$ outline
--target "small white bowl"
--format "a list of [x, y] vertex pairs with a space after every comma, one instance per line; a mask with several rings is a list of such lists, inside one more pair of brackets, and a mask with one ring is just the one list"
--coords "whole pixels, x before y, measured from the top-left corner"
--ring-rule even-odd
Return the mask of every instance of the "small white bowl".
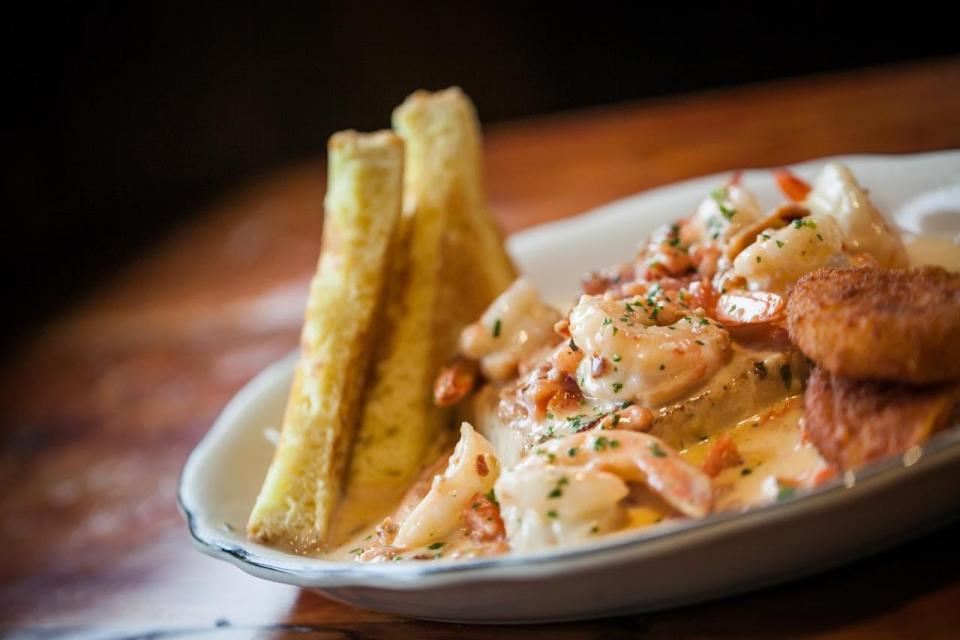
[[[261, 578], [317, 590], [325, 596], [360, 607], [425, 619], [474, 623], [539, 622], [598, 617], [669, 607], [742, 592], [811, 573], [869, 554], [936, 526], [960, 514], [960, 428], [954, 426], [902, 458], [888, 460], [792, 500], [738, 514], [716, 514], [705, 519], [605, 537], [589, 545], [552, 552], [468, 560], [374, 564], [324, 561], [290, 554], [248, 541], [243, 530], [273, 452], [271, 437], [280, 424], [296, 356], [292, 354], [262, 372], [232, 399], [218, 420], [189, 457], [181, 478], [178, 500], [197, 548]], [[656, 226], [688, 214], [703, 195], [727, 176], [711, 176], [667, 187], [615, 202], [591, 213], [526, 231], [510, 238], [509, 247], [522, 270], [554, 303], [568, 304], [581, 272], [633, 254], [636, 243]], [[907, 230], [920, 231], [930, 215], [960, 233], [960, 151], [905, 156], [853, 156], [834, 159], [847, 163], [881, 208]], [[781, 200], [767, 171], [745, 171], [744, 182], [766, 206]], [[810, 179], [828, 159], [793, 167], [798, 175]]]

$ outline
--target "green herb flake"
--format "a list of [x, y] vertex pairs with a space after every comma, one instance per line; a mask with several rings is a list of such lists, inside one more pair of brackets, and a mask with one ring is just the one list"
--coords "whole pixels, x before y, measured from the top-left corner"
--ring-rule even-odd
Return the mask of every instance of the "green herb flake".
[[430, 550], [437, 550], [443, 547], [446, 543], [441, 541], [439, 542], [435, 542], [430, 544], [427, 548]]
[[602, 325], [604, 326], [608, 325], [612, 323], [612, 319], [608, 317], [607, 317], [602, 321]]
[[594, 440], [593, 447], [594, 451], [602, 451], [606, 449], [608, 444], [608, 441], [606, 437], [600, 436]]
[[562, 490], [558, 487], [552, 490], [548, 495], [548, 499], [554, 499], [558, 498], [562, 496]]
[[783, 247], [785, 243], [779, 239], [775, 241], [778, 248], [782, 248]]
[[613, 439], [611, 439], [609, 444], [611, 449], [616, 449], [620, 447], [620, 443], [619, 440]]
[[577, 453], [578, 449], [575, 447], [571, 447], [573, 448], [568, 449], [567, 454], [570, 457], [575, 457]]
[[363, 549], [358, 547], [358, 548], [351, 549], [349, 552], [352, 555], [358, 556], [363, 553]]
[[499, 506], [499, 503], [496, 497], [495, 492], [493, 488], [492, 488], [483, 496], [488, 500], [494, 504]]
[[650, 447], [651, 452], [654, 457], [662, 458], [667, 457], [667, 453], [660, 447], [659, 443], [654, 442]]
[[497, 318], [494, 323], [492, 334], [494, 338], [499, 338], [501, 331], [501, 319]]
[[729, 194], [728, 190], [725, 186], [724, 188], [719, 188], [711, 192], [710, 196], [716, 203], [721, 213], [727, 220], [731, 220], [736, 213], [736, 209], [728, 204], [727, 199]]
[[781, 502], [794, 498], [796, 494], [796, 488], [789, 486], [781, 486], [778, 491], [776, 501]]
[[621, 355], [619, 354], [614, 354], [611, 359], [612, 359], [613, 362], [620, 362], [621, 360]]
[[558, 514], [556, 510], [550, 510], [546, 512], [547, 517], [552, 519], [556, 519], [558, 516]]
[[751, 474], [753, 469], [749, 468], [745, 468], [741, 470], [740, 475], [743, 476], [747, 476]]
[[761, 256], [756, 256], [756, 262], [758, 263], [762, 262], [762, 260]]
[[619, 393], [623, 387], [623, 383], [616, 382], [611, 384], [614, 393]]

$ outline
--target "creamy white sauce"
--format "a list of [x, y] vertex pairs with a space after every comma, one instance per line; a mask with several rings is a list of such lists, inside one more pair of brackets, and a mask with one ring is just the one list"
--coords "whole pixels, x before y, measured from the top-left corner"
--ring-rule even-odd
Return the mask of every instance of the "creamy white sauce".
[[909, 262], [912, 267], [930, 265], [940, 266], [952, 271], [960, 271], [960, 234], [952, 235], [943, 234], [934, 235], [925, 235], [909, 236], [904, 239]]

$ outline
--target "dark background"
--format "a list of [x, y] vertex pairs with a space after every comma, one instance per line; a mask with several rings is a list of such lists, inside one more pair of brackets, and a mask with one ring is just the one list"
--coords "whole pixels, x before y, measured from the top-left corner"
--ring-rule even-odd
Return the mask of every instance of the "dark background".
[[222, 191], [274, 168], [323, 153], [326, 138], [336, 129], [386, 127], [390, 110], [415, 88], [437, 89], [458, 83], [475, 99], [484, 122], [707, 88], [960, 52], [955, 19], [944, 10], [912, 3], [884, 9], [878, 2], [859, 7], [809, 3], [713, 4], [704, 9], [689, 3], [625, 4], [583, 3], [577, 8], [519, 3], [305, 3], [301, 4], [87, 3], [49, 6], [4, 18], [3, 65], [7, 68], [5, 138], [9, 162], [5, 179], [3, 271], [8, 292], [0, 350], [14, 346], [44, 319], [157, 240]]

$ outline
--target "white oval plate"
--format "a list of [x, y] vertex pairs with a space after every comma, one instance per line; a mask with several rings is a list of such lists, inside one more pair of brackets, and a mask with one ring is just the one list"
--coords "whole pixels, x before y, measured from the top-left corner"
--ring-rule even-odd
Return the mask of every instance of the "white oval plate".
[[[292, 354], [263, 371], [232, 399], [212, 428], [189, 457], [180, 482], [179, 501], [197, 548], [259, 577], [313, 589], [351, 605], [425, 619], [479, 623], [555, 621], [614, 615], [674, 606], [745, 591], [808, 574], [869, 554], [960, 515], [960, 428], [951, 428], [926, 444], [921, 455], [886, 461], [793, 500], [739, 514], [716, 514], [705, 519], [607, 537], [587, 546], [551, 552], [470, 560], [376, 564], [333, 562], [288, 554], [247, 540], [243, 528], [273, 453], [270, 435], [279, 426], [296, 356]], [[576, 294], [580, 273], [633, 255], [636, 245], [656, 226], [688, 214], [703, 196], [727, 178], [722, 175], [696, 179], [617, 201], [587, 214], [528, 230], [510, 237], [508, 246], [521, 269], [551, 301], [563, 306]], [[909, 156], [851, 156], [836, 159], [848, 164], [882, 209], [904, 230], [960, 233], [960, 150]], [[767, 207], [782, 200], [767, 170], [745, 171], [744, 182]], [[827, 159], [793, 167], [798, 175], [810, 180]]]

